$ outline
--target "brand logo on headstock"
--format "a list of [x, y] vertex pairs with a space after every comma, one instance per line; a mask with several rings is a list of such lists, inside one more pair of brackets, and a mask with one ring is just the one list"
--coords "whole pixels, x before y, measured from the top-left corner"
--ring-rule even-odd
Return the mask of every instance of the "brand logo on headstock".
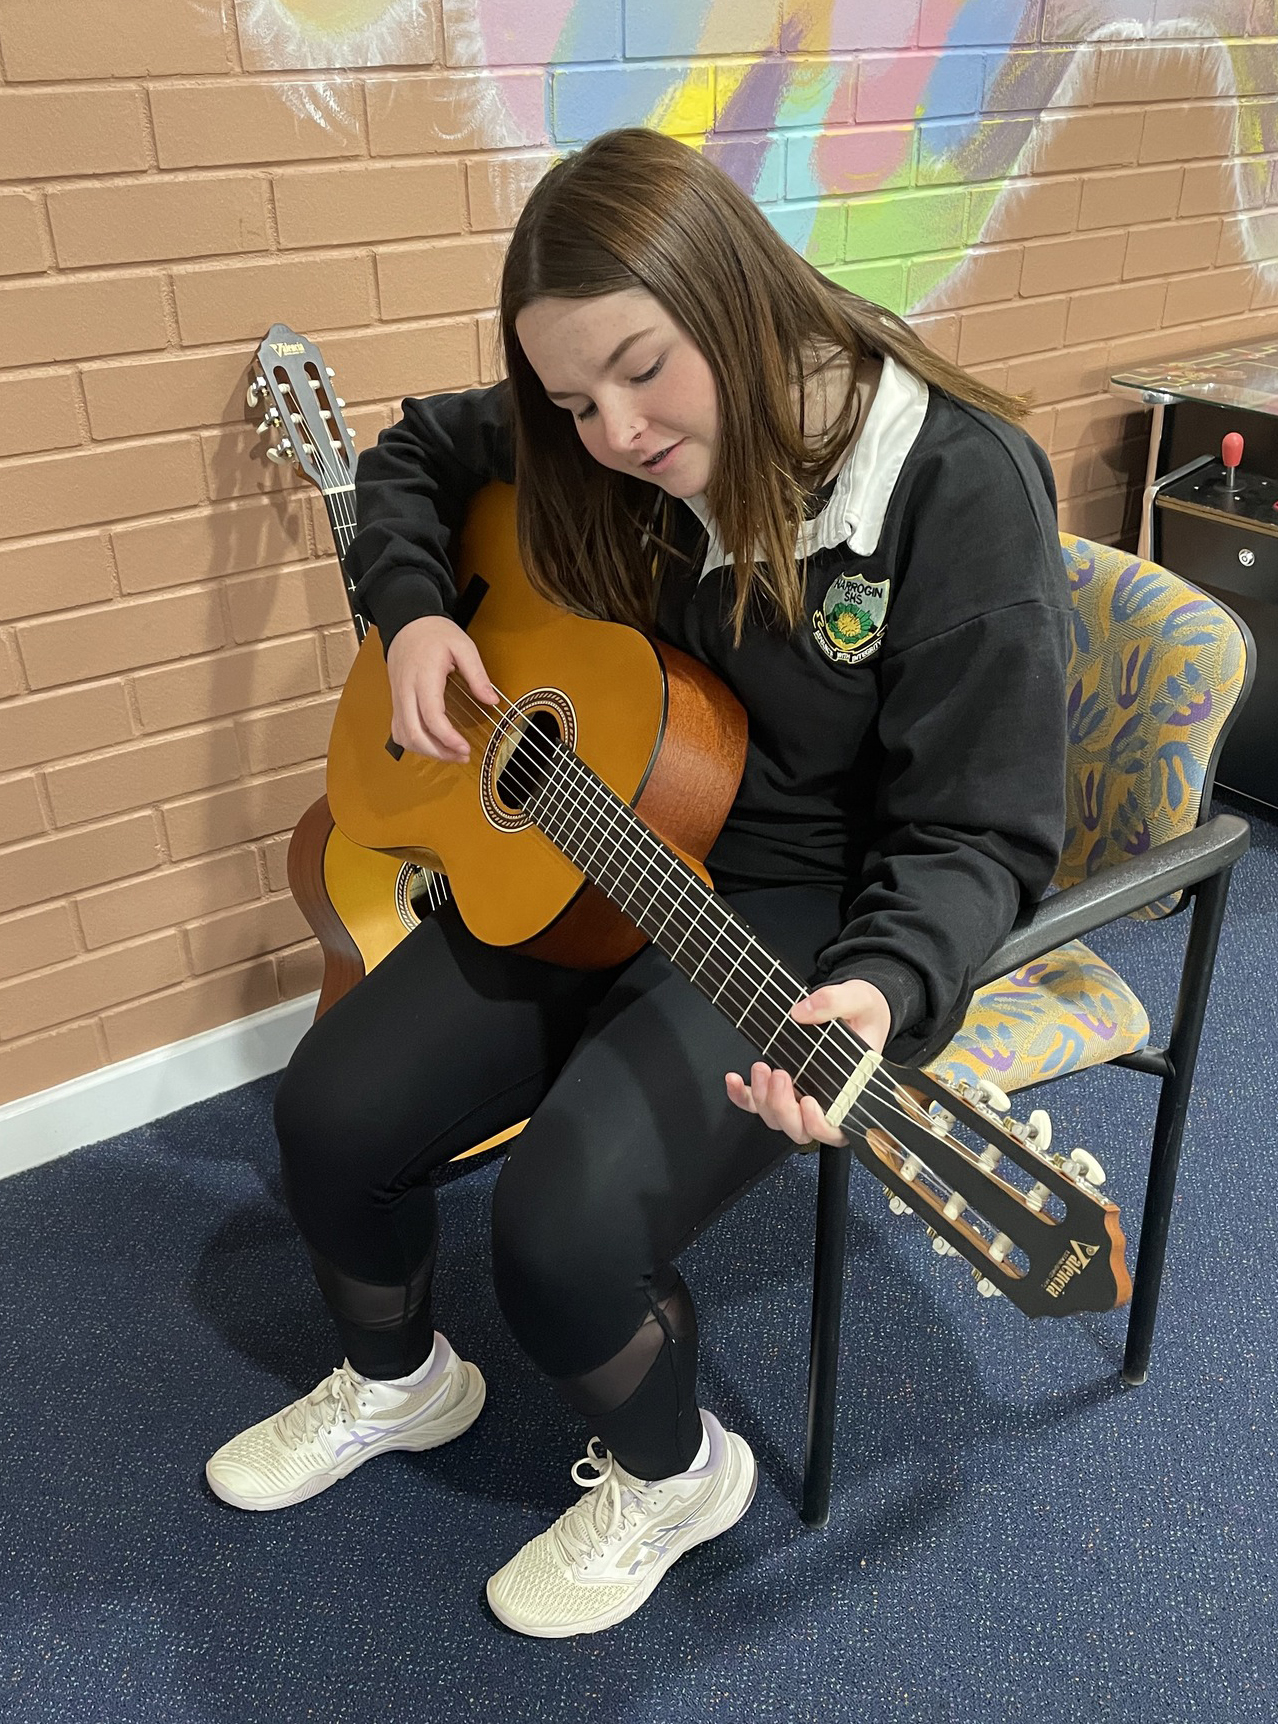
[[282, 342], [270, 344], [273, 352], [280, 357], [293, 354], [300, 354], [305, 352], [305, 343], [301, 342], [292, 343]]
[[1089, 1261], [1097, 1254], [1100, 1247], [1071, 1239], [1071, 1249], [1064, 1253], [1056, 1264], [1045, 1285], [1045, 1290], [1050, 1297], [1057, 1298], [1071, 1280], [1085, 1269]]

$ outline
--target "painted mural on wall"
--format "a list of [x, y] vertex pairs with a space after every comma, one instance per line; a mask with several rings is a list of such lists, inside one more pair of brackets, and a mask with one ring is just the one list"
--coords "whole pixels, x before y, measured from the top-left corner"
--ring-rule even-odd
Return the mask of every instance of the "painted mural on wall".
[[[649, 124], [705, 149], [762, 205], [789, 243], [845, 284], [906, 312], [926, 308], [1035, 170], [1054, 109], [1087, 107], [1100, 54], [1124, 43], [1144, 44], [1140, 67], [1151, 96], [1183, 86], [1192, 63], [1193, 94], [1232, 104], [1234, 207], [1243, 214], [1243, 255], [1278, 274], [1278, 172], [1267, 158], [1278, 150], [1278, 104], [1248, 98], [1274, 93], [1277, 50], [1244, 39], [1278, 32], [1278, 0], [443, 0], [443, 41], [427, 0], [222, 0], [234, 5], [246, 60], [254, 69], [316, 73], [281, 86], [286, 100], [333, 129], [351, 128], [359, 99], [357, 68], [408, 67], [447, 74], [466, 107], [476, 148], [567, 150], [616, 125]], [[544, 156], [508, 187], [511, 222], [546, 160]], [[905, 276], [884, 260], [931, 254], [932, 266]]]

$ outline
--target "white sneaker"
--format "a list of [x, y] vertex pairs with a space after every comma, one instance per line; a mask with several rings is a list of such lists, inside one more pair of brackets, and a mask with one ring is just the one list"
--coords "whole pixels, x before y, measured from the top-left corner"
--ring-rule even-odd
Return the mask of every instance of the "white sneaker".
[[[711, 1455], [700, 1469], [648, 1483], [628, 1474], [592, 1437], [586, 1457], [571, 1469], [575, 1482], [588, 1488], [585, 1495], [545, 1532], [528, 1542], [487, 1584], [487, 1599], [495, 1615], [508, 1626], [529, 1636], [557, 1638], [607, 1629], [639, 1610], [671, 1565], [686, 1551], [728, 1529], [745, 1514], [755, 1494], [757, 1471], [752, 1451], [742, 1436], [726, 1432], [712, 1414], [701, 1412]], [[593, 1477], [582, 1477], [577, 1469], [588, 1464], [596, 1470]]]
[[478, 1367], [456, 1356], [445, 1337], [436, 1332], [430, 1369], [420, 1384], [403, 1388], [362, 1377], [345, 1362], [308, 1395], [228, 1441], [206, 1463], [206, 1477], [213, 1492], [228, 1504], [252, 1511], [288, 1507], [323, 1491], [374, 1455], [390, 1450], [427, 1450], [451, 1441], [470, 1427], [483, 1407], [487, 1389]]

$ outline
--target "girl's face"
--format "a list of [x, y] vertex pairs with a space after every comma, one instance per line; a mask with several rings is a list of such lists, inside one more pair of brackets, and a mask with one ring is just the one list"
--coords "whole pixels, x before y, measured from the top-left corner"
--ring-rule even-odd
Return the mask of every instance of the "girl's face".
[[523, 351], [552, 401], [573, 414], [580, 439], [595, 461], [613, 469], [647, 479], [674, 497], [696, 496], [706, 489], [715, 458], [719, 416], [713, 374], [697, 345], [651, 294], [638, 288], [585, 299], [546, 297], [531, 302], [516, 317], [516, 329]]

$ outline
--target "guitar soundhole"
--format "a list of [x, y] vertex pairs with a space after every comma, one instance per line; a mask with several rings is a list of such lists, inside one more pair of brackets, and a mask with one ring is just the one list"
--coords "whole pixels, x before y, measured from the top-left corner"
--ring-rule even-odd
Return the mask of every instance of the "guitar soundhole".
[[526, 733], [516, 742], [513, 750], [499, 771], [496, 784], [497, 796], [502, 805], [513, 812], [523, 813], [529, 803], [544, 786], [554, 756], [548, 744], [555, 745], [563, 741], [562, 731], [554, 713], [542, 708], [528, 716]]
[[534, 823], [530, 808], [545, 785], [561, 747], [576, 748], [576, 716], [568, 699], [557, 690], [540, 689], [523, 697], [507, 712], [487, 751], [481, 776], [481, 802], [491, 823], [506, 831], [518, 831]]
[[397, 882], [396, 903], [401, 922], [410, 931], [437, 909], [447, 895], [444, 877], [427, 868], [406, 863]]

